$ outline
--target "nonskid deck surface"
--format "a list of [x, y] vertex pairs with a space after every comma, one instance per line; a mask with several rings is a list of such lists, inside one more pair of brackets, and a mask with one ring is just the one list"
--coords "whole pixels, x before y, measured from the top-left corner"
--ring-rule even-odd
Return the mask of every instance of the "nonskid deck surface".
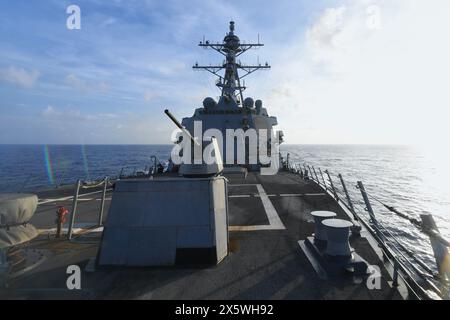
[[[230, 253], [218, 266], [210, 266], [139, 268], [96, 268], [95, 272], [85, 272], [85, 266], [96, 256], [101, 234], [100, 230], [81, 237], [72, 242], [56, 241], [47, 235], [53, 224], [55, 213], [49, 206], [40, 207], [33, 221], [44, 233], [27, 247], [46, 251], [46, 259], [39, 266], [13, 279], [8, 290], [1, 292], [1, 298], [20, 298], [69, 299], [73, 298], [150, 299], [400, 299], [400, 295], [387, 284], [391, 277], [382, 271], [381, 290], [369, 290], [364, 281], [357, 285], [349, 278], [321, 280], [296, 242], [313, 234], [314, 226], [310, 212], [318, 210], [330, 210], [336, 212], [339, 218], [349, 219], [333, 199], [313, 183], [304, 181], [298, 176], [285, 171], [275, 176], [262, 176], [250, 172], [246, 178], [237, 174], [227, 175], [229, 186]], [[94, 195], [91, 200], [80, 204], [79, 221], [85, 225], [94, 225], [97, 220], [98, 201], [99, 195]], [[66, 267], [74, 263], [82, 268], [82, 291], [68, 291], [66, 285]], [[382, 264], [365, 238], [358, 238], [351, 241], [358, 254], [372, 264]], [[64, 205], [70, 205], [70, 201], [60, 201]]]

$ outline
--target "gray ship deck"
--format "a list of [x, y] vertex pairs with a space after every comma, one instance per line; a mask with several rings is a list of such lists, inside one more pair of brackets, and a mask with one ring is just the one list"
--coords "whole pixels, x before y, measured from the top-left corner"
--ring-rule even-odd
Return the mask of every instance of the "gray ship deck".
[[[305, 182], [297, 175], [282, 171], [277, 176], [260, 176], [250, 172], [245, 180], [242, 175], [228, 174], [229, 187], [230, 254], [218, 266], [205, 266], [154, 268], [98, 268], [93, 272], [82, 272], [82, 290], [70, 291], [66, 289], [67, 265], [76, 264], [84, 269], [90, 258], [96, 257], [101, 232], [92, 232], [73, 241], [49, 239], [46, 231], [37, 239], [28, 244], [27, 248], [44, 250], [46, 258], [39, 266], [11, 280], [8, 290], [0, 292], [0, 298], [71, 299], [85, 298], [90, 299], [401, 299], [400, 294], [389, 286], [390, 276], [382, 269], [382, 290], [368, 290], [364, 281], [356, 285], [351, 278], [321, 280], [298, 245], [298, 240], [302, 240], [313, 234], [314, 226], [310, 212], [317, 210], [330, 210], [336, 212], [340, 218], [349, 220], [345, 213], [332, 198], [312, 182]], [[31, 223], [41, 229], [54, 228], [55, 211], [53, 203], [40, 206]], [[80, 202], [77, 220], [94, 225], [99, 204], [94, 195], [92, 201]], [[357, 253], [371, 264], [383, 264], [364, 238], [352, 238], [351, 242]], [[65, 196], [59, 191], [40, 194], [40, 199]], [[62, 201], [58, 203], [70, 206], [70, 202]], [[66, 190], [68, 196], [72, 190]]]

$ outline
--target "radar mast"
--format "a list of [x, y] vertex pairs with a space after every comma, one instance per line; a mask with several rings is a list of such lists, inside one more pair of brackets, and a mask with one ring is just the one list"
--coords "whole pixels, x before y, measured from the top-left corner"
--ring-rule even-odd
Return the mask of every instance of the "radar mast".
[[[225, 60], [222, 65], [208, 66], [201, 66], [196, 63], [193, 67], [193, 69], [200, 70], [206, 70], [219, 78], [215, 85], [221, 89], [221, 98], [233, 100], [237, 105], [242, 105], [244, 100], [243, 97], [243, 91], [247, 88], [240, 83], [242, 79], [252, 73], [260, 69], [271, 69], [267, 62], [263, 65], [260, 64], [247, 66], [242, 64], [235, 59], [247, 51], [252, 48], [265, 46], [259, 42], [259, 38], [257, 43], [242, 44], [238, 36], [234, 34], [235, 26], [234, 21], [230, 21], [229, 30], [222, 43], [213, 44], [208, 41], [202, 41], [199, 43], [199, 47], [210, 48], [225, 56]], [[224, 74], [222, 77], [221, 70], [225, 70]], [[242, 75], [238, 72], [242, 70]]]

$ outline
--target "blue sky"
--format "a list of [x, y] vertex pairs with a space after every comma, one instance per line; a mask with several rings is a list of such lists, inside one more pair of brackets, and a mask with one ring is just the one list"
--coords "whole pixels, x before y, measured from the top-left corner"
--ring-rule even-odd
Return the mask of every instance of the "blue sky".
[[[258, 33], [267, 47], [251, 52], [241, 59], [249, 63], [267, 60], [273, 65], [272, 71], [255, 74], [247, 79], [247, 95], [263, 99], [271, 114], [276, 115], [289, 143], [412, 143], [417, 140], [417, 128], [430, 113], [446, 115], [444, 107], [445, 89], [442, 83], [449, 64], [445, 57], [449, 50], [442, 40], [449, 29], [444, 14], [448, 1], [431, 0], [426, 7], [416, 0], [370, 1], [337, 0], [291, 1], [125, 1], [1, 0], [0, 8], [0, 143], [94, 143], [168, 143], [173, 128], [162, 112], [167, 106], [178, 117], [190, 116], [206, 95], [216, 97], [220, 92], [214, 87], [214, 77], [191, 70], [193, 63], [213, 63], [221, 61], [221, 57], [196, 46], [203, 36], [212, 41], [221, 40], [227, 30], [229, 20], [236, 20], [236, 31], [242, 40], [256, 41]], [[67, 30], [66, 25], [66, 7], [76, 3], [81, 9], [82, 30]], [[374, 6], [381, 11], [382, 23], [380, 28], [366, 27]], [[438, 119], [438, 125], [433, 127], [433, 137], [446, 133], [437, 129], [447, 127]], [[417, 81], [411, 81], [411, 69], [416, 70]], [[391, 89], [398, 84], [403, 85], [397, 90]]]

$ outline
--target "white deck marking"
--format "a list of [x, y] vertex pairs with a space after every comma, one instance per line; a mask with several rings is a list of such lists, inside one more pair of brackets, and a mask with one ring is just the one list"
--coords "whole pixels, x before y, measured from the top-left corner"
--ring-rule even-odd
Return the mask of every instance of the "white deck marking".
[[228, 229], [229, 231], [234, 232], [254, 231], [271, 230], [283, 230], [286, 228], [280, 229], [282, 228], [275, 228], [269, 225], [255, 225], [253, 226], [229, 226]]
[[230, 195], [229, 198], [249, 198], [252, 196], [250, 195]]
[[[269, 221], [269, 225], [264, 225], [242, 226], [228, 226], [229, 231], [248, 231], [271, 230], [282, 230], [286, 229], [284, 225], [278, 215], [276, 210], [268, 197], [275, 197], [278, 195], [267, 195], [264, 189], [261, 184], [249, 184], [247, 185], [228, 185], [236, 187], [241, 186], [256, 186], [258, 193], [253, 195], [255, 197], [257, 197], [261, 199], [264, 209]], [[253, 196], [246, 194], [248, 195], [239, 195], [229, 196], [229, 198], [246, 198]]]
[[[280, 195], [274, 194], [269, 194], [266, 196], [271, 197], [300, 197], [317, 196], [325, 196], [328, 194], [322, 193], [319, 193], [315, 194], [278, 194]], [[259, 195], [255, 194], [254, 197], [259, 197]]]
[[271, 229], [279, 230], [283, 230], [286, 229], [284, 225], [278, 215], [276, 210], [267, 195], [264, 189], [261, 184], [259, 184], [255, 187], [257, 187], [258, 191], [269, 221]]
[[[274, 194], [268, 194], [267, 197], [278, 197], [278, 195]], [[259, 194], [255, 194], [254, 197], [258, 198], [261, 196]]]

